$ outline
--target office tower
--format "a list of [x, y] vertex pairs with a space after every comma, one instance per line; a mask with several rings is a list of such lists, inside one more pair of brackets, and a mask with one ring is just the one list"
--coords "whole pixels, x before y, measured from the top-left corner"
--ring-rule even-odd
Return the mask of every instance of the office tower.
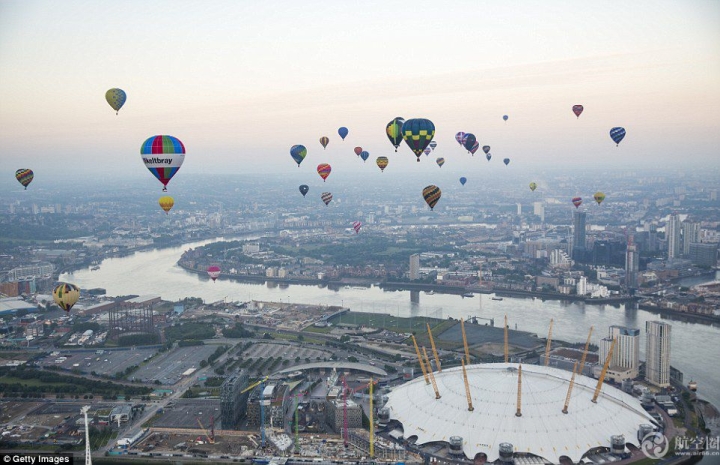
[[410, 257], [410, 269], [409, 276], [410, 280], [416, 280], [420, 278], [420, 258], [419, 254], [412, 254]]
[[668, 260], [679, 258], [681, 254], [681, 245], [680, 241], [681, 233], [681, 227], [679, 217], [678, 215], [670, 215], [670, 216], [665, 228], [665, 237], [667, 242], [668, 252]]
[[576, 211], [573, 214], [573, 241], [572, 256], [575, 261], [584, 261], [585, 257], [586, 235], [586, 212]]
[[687, 221], [688, 220], [681, 222], [681, 233], [682, 251], [682, 255], [684, 258], [688, 258], [690, 254], [690, 244], [700, 242], [700, 224], [695, 222]]
[[690, 243], [689, 252], [686, 258], [690, 259], [693, 265], [704, 267], [713, 267], [717, 265], [718, 243]]
[[640, 330], [616, 325], [609, 327], [608, 337], [601, 341], [600, 352], [600, 363], [604, 363], [613, 340], [616, 340], [615, 346], [610, 364], [610, 368], [614, 371], [624, 371], [622, 378], [634, 378], [638, 376], [639, 370], [639, 362]]
[[628, 289], [637, 289], [639, 268], [639, 252], [636, 245], [632, 242], [634, 237], [630, 236], [627, 244], [625, 268], [626, 274], [625, 284]]
[[646, 326], [646, 380], [651, 383], [659, 387], [668, 387], [670, 384], [670, 361], [671, 339], [671, 325], [658, 321], [647, 321]]

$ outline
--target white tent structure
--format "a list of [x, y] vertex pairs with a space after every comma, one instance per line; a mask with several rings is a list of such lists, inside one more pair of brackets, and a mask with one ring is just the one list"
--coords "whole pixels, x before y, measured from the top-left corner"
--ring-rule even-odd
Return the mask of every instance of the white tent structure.
[[598, 381], [581, 375], [576, 375], [567, 414], [562, 413], [572, 373], [561, 369], [532, 365], [522, 365], [521, 404], [521, 416], [516, 416], [518, 404], [518, 364], [495, 363], [466, 366], [474, 411], [469, 411], [461, 366], [433, 373], [441, 398], [437, 399], [433, 386], [420, 377], [393, 390], [386, 405], [390, 412], [390, 418], [402, 422], [405, 439], [417, 435], [417, 445], [432, 442], [448, 442], [451, 436], [462, 437], [464, 454], [471, 459], [478, 453], [486, 453], [488, 462], [500, 458], [500, 443], [511, 443], [516, 453], [532, 454], [558, 464], [561, 456], [567, 456], [576, 464], [586, 452], [597, 447], [611, 447], [611, 436], [624, 435], [626, 442], [636, 444], [640, 424], [653, 425], [653, 418], [642, 408], [639, 400], [609, 385], [604, 385], [596, 403], [591, 402]]

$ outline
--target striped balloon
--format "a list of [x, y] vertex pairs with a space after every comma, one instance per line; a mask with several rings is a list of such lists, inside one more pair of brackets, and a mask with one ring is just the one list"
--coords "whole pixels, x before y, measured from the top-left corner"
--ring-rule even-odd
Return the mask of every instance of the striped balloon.
[[386, 134], [389, 139], [391, 143], [395, 148], [395, 153], [403, 140], [402, 131], [402, 127], [405, 121], [403, 117], [396, 117], [386, 125]]
[[584, 109], [583, 105], [574, 105], [572, 108], [573, 113], [575, 114], [578, 119]]
[[23, 185], [26, 191], [28, 185], [33, 181], [34, 175], [33, 171], [30, 169], [18, 169], [15, 174], [16, 179]]
[[330, 203], [333, 197], [331, 193], [327, 192], [323, 192], [321, 195], [322, 202], [323, 201], [326, 205], [326, 206]]
[[438, 157], [436, 160], [436, 162], [440, 168], [441, 167], [444, 165], [445, 161], [446, 160], [442, 157]]
[[324, 136], [319, 139], [319, 140], [324, 149], [326, 148], [329, 142], [329, 138], [325, 136]]
[[433, 185], [429, 185], [423, 189], [422, 193], [425, 200], [428, 205], [432, 210], [439, 200], [441, 196], [441, 191], [438, 186]]
[[458, 132], [455, 136], [456, 141], [461, 145], [463, 145], [463, 141], [465, 137], [465, 133], [463, 132]]
[[325, 181], [330, 174], [331, 172], [331, 166], [328, 164], [324, 163], [317, 165], [317, 171], [320, 176], [323, 180], [325, 183]]
[[362, 225], [363, 224], [359, 221], [355, 221], [354, 223], [353, 221], [353, 227], [356, 233], [357, 234], [358, 234], [360, 229], [361, 229]]
[[469, 152], [473, 155], [476, 153], [479, 148], [479, 142], [476, 141], [470, 149]]
[[69, 312], [74, 305], [78, 301], [80, 294], [80, 290], [75, 284], [62, 283], [54, 288], [52, 295], [56, 304], [61, 307], [64, 311]]
[[384, 172], [384, 170], [387, 166], [389, 162], [388, 158], [384, 156], [381, 156], [376, 159], [376, 163], [377, 165], [381, 170], [381, 172]]
[[148, 169], [164, 186], [163, 191], [167, 191], [167, 185], [180, 168], [184, 161], [186, 152], [183, 143], [178, 139], [172, 136], [166, 135], [156, 135], [145, 140], [141, 147], [141, 157], [145, 165]]
[[620, 127], [615, 127], [610, 130], [610, 136], [612, 139], [616, 144], [616, 146], [619, 146], [619, 144], [624, 138], [626, 134], [626, 132], [624, 128]]

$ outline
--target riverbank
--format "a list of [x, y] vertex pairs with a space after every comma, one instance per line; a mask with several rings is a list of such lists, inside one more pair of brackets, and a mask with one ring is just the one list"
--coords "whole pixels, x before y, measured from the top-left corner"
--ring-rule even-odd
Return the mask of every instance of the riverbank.
[[718, 316], [703, 315], [685, 312], [647, 304], [639, 304], [638, 308], [649, 311], [676, 317], [675, 319], [682, 321], [686, 321], [696, 323], [700, 323], [711, 324], [715, 326], [720, 326], [720, 317]]

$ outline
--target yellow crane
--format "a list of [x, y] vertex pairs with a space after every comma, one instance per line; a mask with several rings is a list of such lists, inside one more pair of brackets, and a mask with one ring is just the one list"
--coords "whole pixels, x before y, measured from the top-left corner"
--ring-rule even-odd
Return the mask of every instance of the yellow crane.
[[592, 400], [593, 403], [597, 403], [597, 399], [600, 393], [604, 379], [606, 375], [610, 362], [612, 359], [612, 355], [617, 339], [618, 338], [614, 338], [607, 356], [604, 364], [603, 369], [599, 378]]
[[507, 315], [505, 315], [504, 334], [504, 362], [508, 364], [509, 358], [509, 347], [508, 326]]
[[593, 326], [591, 326], [586, 342], [583, 354], [580, 363], [580, 374], [582, 374], [584, 367], [585, 362], [588, 351], [592, 333], [593, 331]]
[[248, 387], [241, 391], [241, 394], [249, 391], [253, 389], [259, 385], [265, 382], [269, 379], [269, 376], [265, 376], [264, 378], [248, 386]]
[[461, 329], [466, 359], [468, 365], [471, 363], [469, 349], [464, 325], [464, 321], [461, 317], [460, 321], [461, 325]]
[[575, 378], [578, 366], [578, 365], [577, 361], [574, 366], [574, 368], [571, 379], [569, 385], [564, 406], [562, 412], [565, 414], [569, 413], [568, 412], [568, 408], [574, 383]]
[[428, 374], [431, 380], [436, 397], [436, 399], [440, 399], [441, 397], [434, 376], [427, 353], [427, 352], [424, 346], [423, 348], [423, 352], [429, 369], [428, 370]]
[[430, 383], [424, 363], [416, 340], [414, 335], [411, 335], [416, 353], [424, 378], [426, 382], [426, 384], [430, 384]]
[[521, 363], [518, 367], [518, 378], [517, 399], [517, 404], [516, 417], [520, 417], [522, 416], [521, 409], [521, 380], [522, 368]]
[[196, 419], [201, 429], [205, 434], [208, 443], [213, 444], [215, 443], [214, 437], [214, 433], [209, 433], [208, 431], [203, 425], [199, 417]]
[[432, 333], [429, 323], [426, 323], [429, 337], [433, 354], [434, 354], [434, 358], [436, 362], [436, 365], [438, 372], [442, 372], [441, 367], [441, 365], [438, 353], [436, 349], [436, 347]]
[[546, 345], [545, 356], [545, 360], [544, 365], [548, 367], [549, 361], [549, 356], [551, 345], [552, 337], [553, 319], [551, 319], [550, 324], [547, 341]]
[[474, 409], [473, 405], [472, 404], [472, 399], [468, 380], [464, 360], [461, 359], [461, 363], [463, 372], [464, 381], [466, 394], [468, 405], [468, 411], [473, 411]]

